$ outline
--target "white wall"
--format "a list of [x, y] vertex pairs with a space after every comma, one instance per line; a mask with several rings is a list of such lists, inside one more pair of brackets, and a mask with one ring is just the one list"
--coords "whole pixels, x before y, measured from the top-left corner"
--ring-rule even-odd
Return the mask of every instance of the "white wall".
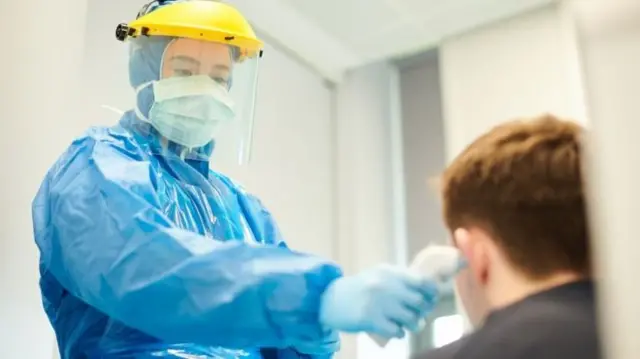
[[267, 45], [261, 65], [251, 163], [246, 167], [228, 166], [219, 170], [230, 175], [250, 190], [258, 194], [277, 219], [284, 234], [293, 248], [335, 258], [334, 244], [336, 227], [334, 134], [333, 105], [333, 91], [323, 79], [293, 59], [283, 54], [273, 47]]
[[583, 62], [589, 113], [593, 130], [590, 144], [588, 182], [591, 191], [592, 221], [594, 228], [594, 251], [599, 278], [600, 311], [605, 354], [608, 359], [640, 358], [640, 343], [637, 339], [640, 314], [640, 290], [635, 279], [640, 266], [640, 244], [637, 233], [638, 214], [640, 210], [640, 144], [638, 140], [640, 129], [640, 1], [585, 1], [577, 0], [571, 2], [573, 6], [568, 8], [570, 14], [576, 15]]
[[[401, 128], [399, 102], [399, 85], [397, 69], [388, 63], [377, 63], [349, 72], [337, 90], [336, 142], [337, 172], [338, 258], [349, 274], [379, 263], [402, 263], [406, 245], [404, 236], [405, 224], [402, 187], [404, 182], [402, 167]], [[346, 336], [340, 358], [384, 359], [407, 357], [407, 342], [399, 341], [389, 345], [387, 349], [381, 351], [365, 336], [354, 337]]]
[[0, 30], [7, 35], [21, 28], [20, 35], [4, 41], [0, 65], [5, 69], [0, 92], [0, 127], [3, 138], [0, 145], [0, 166], [2, 170], [0, 185], [0, 196], [4, 204], [0, 214], [0, 319], [0, 357], [51, 358], [52, 335], [42, 310], [38, 285], [38, 260], [31, 227], [31, 201], [47, 169], [73, 136], [89, 123], [75, 109], [81, 64], [86, 5], [84, 0], [62, 0], [45, 8], [41, 2], [0, 2]]
[[572, 117], [581, 121], [585, 121], [585, 113], [579, 64], [574, 34], [562, 11], [554, 6], [547, 8], [479, 29], [444, 42], [441, 47], [441, 63], [447, 154], [449, 160], [478, 135], [500, 122], [523, 116], [534, 116], [546, 112]]
[[348, 271], [358, 270], [382, 261], [389, 262], [394, 261], [392, 233], [393, 235], [392, 208], [393, 195], [391, 187], [391, 111], [390, 104], [392, 72], [396, 70], [387, 64], [374, 64], [348, 73], [343, 84], [339, 85], [337, 93], [337, 135], [339, 210], [339, 232], [340, 240], [339, 253], [355, 260], [345, 265]]
[[127, 22], [134, 18], [146, 0], [134, 0], [132, 1], [88, 1], [88, 9], [86, 15], [86, 20], [82, 76], [83, 100], [82, 105], [87, 117], [87, 122], [96, 125], [113, 125], [119, 120], [120, 115], [101, 106], [111, 106], [119, 110], [129, 110], [135, 103], [127, 72], [129, 45], [115, 39], [115, 29], [118, 24]]

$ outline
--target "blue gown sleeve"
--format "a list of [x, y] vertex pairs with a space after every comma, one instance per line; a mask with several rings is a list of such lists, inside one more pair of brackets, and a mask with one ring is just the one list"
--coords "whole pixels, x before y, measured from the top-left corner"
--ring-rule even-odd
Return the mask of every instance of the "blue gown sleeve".
[[[220, 178], [231, 188], [235, 188], [237, 196], [244, 212], [250, 214], [247, 218], [248, 223], [251, 228], [253, 233], [257, 235], [259, 241], [275, 245], [284, 248], [288, 247], [276, 222], [271, 213], [258, 198], [246, 192], [243, 187], [235, 183], [227, 177]], [[294, 348], [289, 348], [284, 350], [280, 350], [276, 355], [277, 359], [330, 359], [340, 348], [340, 339], [337, 331], [327, 329], [321, 337], [308, 338], [306, 341], [299, 341]], [[316, 353], [312, 355], [306, 353]]]
[[97, 139], [87, 136], [76, 141], [48, 175], [33, 204], [35, 236], [44, 265], [69, 292], [93, 307], [131, 327], [163, 340], [233, 348], [256, 347], [286, 348], [316, 337], [320, 341], [325, 335], [317, 317], [321, 295], [331, 282], [342, 275], [340, 269], [330, 261], [275, 246], [248, 244], [238, 241], [220, 242], [174, 227], [160, 209], [148, 163], [135, 160], [136, 153], [114, 143], [117, 139]]

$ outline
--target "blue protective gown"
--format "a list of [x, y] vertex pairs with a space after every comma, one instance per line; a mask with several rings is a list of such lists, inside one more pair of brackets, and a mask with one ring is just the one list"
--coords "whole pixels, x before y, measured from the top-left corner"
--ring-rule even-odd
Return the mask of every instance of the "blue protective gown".
[[[271, 216], [258, 200], [223, 175], [210, 171], [206, 162], [180, 159], [170, 151], [160, 156], [158, 136], [150, 126], [137, 120], [132, 113], [127, 113], [116, 127], [94, 128], [75, 141], [49, 172], [33, 204], [35, 238], [40, 251], [41, 290], [45, 310], [55, 331], [62, 358], [263, 358], [268, 359], [329, 358], [339, 343], [335, 333], [323, 331], [318, 321], [319, 300], [325, 288], [342, 273], [330, 261], [288, 250]], [[300, 354], [292, 348], [300, 345], [316, 347], [323, 354], [314, 356]]]

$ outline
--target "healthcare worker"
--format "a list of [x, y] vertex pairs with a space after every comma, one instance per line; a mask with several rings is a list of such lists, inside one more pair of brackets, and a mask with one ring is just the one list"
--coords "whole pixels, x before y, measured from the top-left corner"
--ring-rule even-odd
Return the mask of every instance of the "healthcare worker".
[[404, 329], [416, 329], [421, 318], [430, 311], [438, 291], [432, 284], [402, 269], [379, 266], [352, 276], [343, 276], [339, 267], [328, 260], [288, 249], [273, 219], [261, 202], [227, 177], [209, 169], [209, 161], [217, 150], [239, 149], [240, 159], [245, 158], [251, 130], [258, 64], [263, 46], [241, 14], [230, 6], [215, 1], [154, 1], [143, 7], [135, 21], [118, 27], [117, 38], [131, 42], [129, 76], [136, 95], [136, 106], [113, 127], [94, 127], [75, 140], [48, 173], [32, 206], [35, 238], [40, 251], [41, 291], [46, 312], [55, 331], [62, 359], [97, 358], [329, 358], [339, 347], [338, 331], [370, 333], [386, 337], [401, 337]]

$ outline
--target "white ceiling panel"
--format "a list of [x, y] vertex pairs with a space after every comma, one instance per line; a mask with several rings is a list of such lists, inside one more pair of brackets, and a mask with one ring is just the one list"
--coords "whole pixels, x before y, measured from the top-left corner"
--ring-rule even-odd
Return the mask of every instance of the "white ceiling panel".
[[423, 51], [435, 46], [445, 38], [469, 31], [474, 28], [550, 4], [555, 0], [236, 0], [229, 3], [240, 3], [260, 31], [275, 39], [318, 69], [326, 69], [331, 72], [326, 77], [338, 81], [341, 71], [370, 62], [387, 58], [395, 58]]
[[305, 16], [310, 20], [330, 34], [347, 42], [358, 39], [365, 33], [372, 31], [378, 32], [393, 28], [398, 28], [406, 25], [406, 18], [403, 13], [398, 12], [386, 2], [381, 0], [281, 0]]
[[439, 39], [419, 28], [409, 26], [402, 29], [398, 29], [375, 34], [375, 36], [363, 37], [354, 42], [354, 48], [357, 49], [362, 62], [366, 63], [389, 57], [397, 57], [407, 53], [413, 52], [417, 45], [417, 43], [422, 44], [426, 42], [435, 43]]
[[[425, 19], [436, 18], [445, 16], [449, 17], [454, 12], [463, 9], [477, 6], [486, 7], [491, 0], [449, 0], [445, 1], [431, 0], [387, 0], [397, 3], [401, 6], [413, 17], [417, 19]], [[516, 3], [520, 0], [507, 0]]]
[[[456, 0], [451, 2], [442, 14], [437, 17], [433, 17], [425, 16], [420, 18], [421, 23], [428, 29], [443, 31], [445, 36], [451, 36], [450, 32], [463, 32], [479, 26], [487, 24], [521, 13], [538, 8], [542, 6], [553, 2], [553, 0], [480, 0], [476, 1], [462, 0]], [[413, 13], [420, 7], [419, 0], [401, 0], [415, 3], [416, 8]], [[440, 26], [439, 24], [449, 24], [448, 28]]]
[[402, 9], [405, 15], [417, 23], [423, 23], [427, 20], [450, 18], [452, 14], [461, 9], [476, 3], [483, 4], [487, 0], [448, 0], [444, 1], [440, 0], [381, 0], [395, 3], [398, 8]]

